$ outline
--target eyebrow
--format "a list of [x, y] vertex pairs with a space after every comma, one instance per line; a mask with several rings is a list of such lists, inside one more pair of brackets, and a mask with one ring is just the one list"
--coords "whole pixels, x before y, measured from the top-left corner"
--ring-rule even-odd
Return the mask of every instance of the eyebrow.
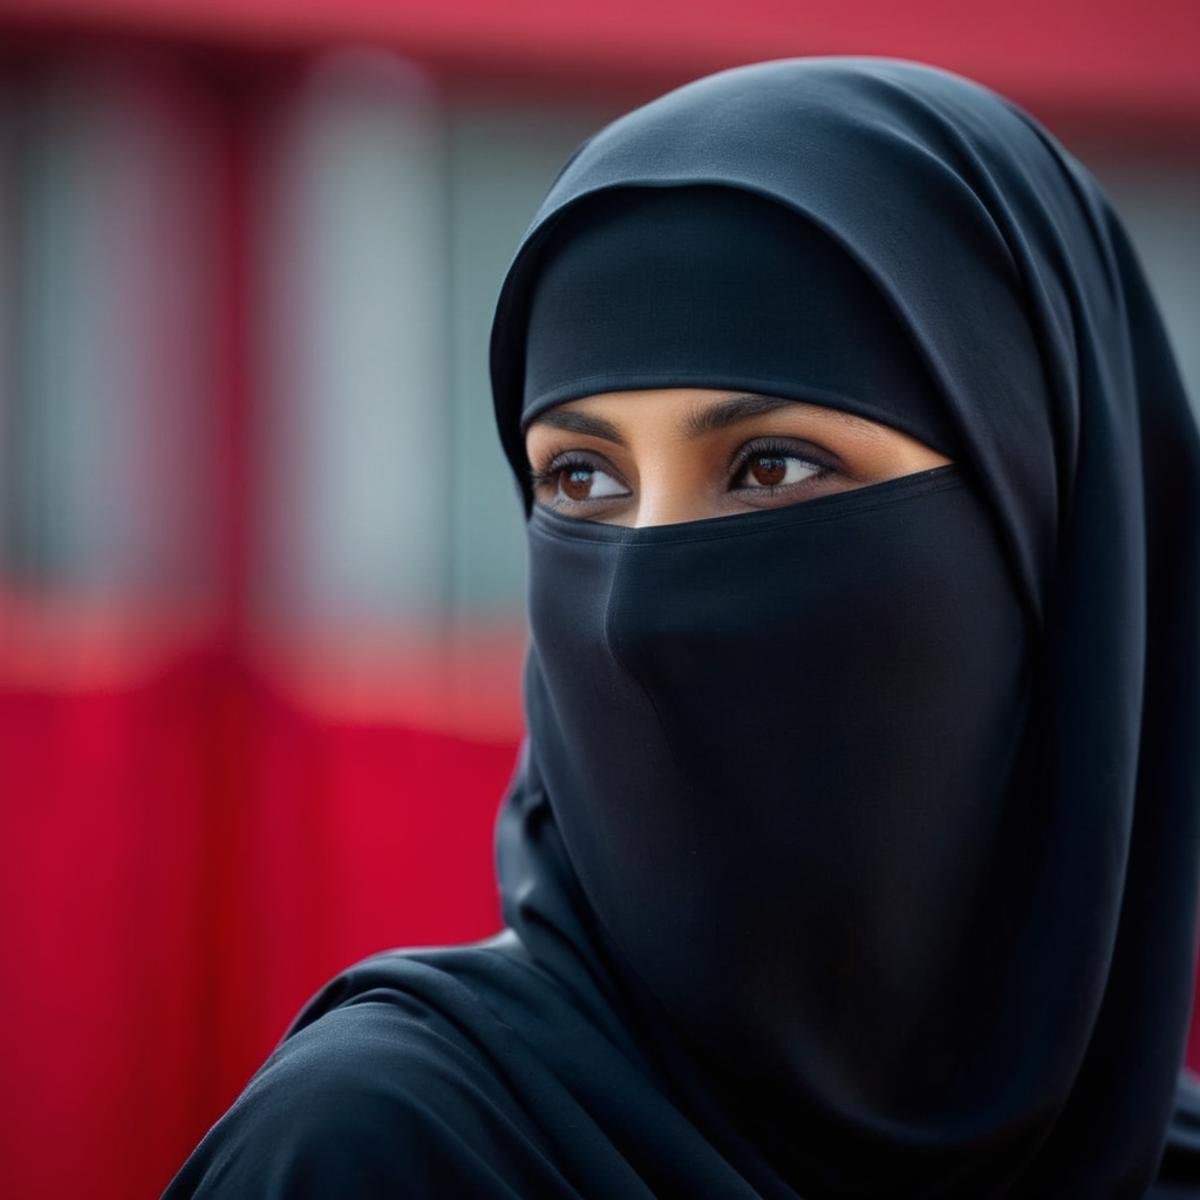
[[[806, 404], [805, 402], [787, 398], [753, 393], [742, 393], [711, 404], [705, 405], [690, 412], [685, 422], [685, 430], [689, 437], [696, 437], [719, 431], [748, 418], [783, 408]], [[571, 409], [551, 408], [536, 417], [533, 421], [580, 434], [594, 436], [625, 447], [628, 443], [618, 428], [608, 420]], [[851, 414], [829, 409], [830, 416], [858, 424], [863, 423]]]
[[531, 424], [541, 423], [568, 431], [597, 437], [624, 446], [629, 445], [617, 427], [605, 419], [573, 410], [557, 409], [552, 408], [537, 416]]
[[802, 402], [781, 397], [749, 393], [743, 393], [692, 411], [685, 422], [685, 428], [689, 436], [694, 437], [722, 430], [742, 420], [786, 407], [793, 407]]

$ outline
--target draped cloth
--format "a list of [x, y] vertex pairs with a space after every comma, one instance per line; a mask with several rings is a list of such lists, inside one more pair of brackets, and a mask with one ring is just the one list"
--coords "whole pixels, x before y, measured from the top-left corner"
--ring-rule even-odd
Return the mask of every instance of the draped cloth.
[[[1200, 438], [1152, 297], [1121, 222], [1091, 175], [1032, 117], [987, 89], [943, 70], [886, 58], [792, 58], [729, 69], [686, 84], [621, 117], [582, 142], [558, 173], [515, 252], [498, 297], [489, 355], [498, 428], [528, 518], [531, 633], [523, 680], [527, 733], [497, 824], [497, 867], [507, 929], [484, 944], [389, 951], [350, 967], [313, 998], [245, 1092], [183, 1167], [167, 1195], [726, 1197], [1115, 1197], [1200, 1195], [1200, 1092], [1182, 1066], [1195, 970], [1200, 751]], [[522, 439], [527, 423], [556, 403], [597, 392], [673, 386], [736, 388], [811, 400], [903, 428], [954, 456], [951, 464], [782, 508], [641, 530], [570, 518], [533, 503]]]

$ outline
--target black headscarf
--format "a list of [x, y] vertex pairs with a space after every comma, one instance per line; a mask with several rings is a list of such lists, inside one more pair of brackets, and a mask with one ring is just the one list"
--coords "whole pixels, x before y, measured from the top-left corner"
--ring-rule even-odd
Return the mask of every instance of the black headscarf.
[[[490, 353], [497, 422], [528, 516], [531, 639], [523, 679], [528, 733], [498, 822], [498, 868], [507, 932], [475, 946], [385, 952], [342, 973], [305, 1007], [272, 1057], [181, 1170], [168, 1195], [515, 1197], [1162, 1197], [1200, 1194], [1200, 1098], [1181, 1069], [1193, 988], [1200, 796], [1200, 440], [1154, 305], [1123, 228], [1090, 174], [1030, 117], [990, 91], [944, 71], [889, 59], [786, 59], [723, 71], [674, 90], [588, 137], [564, 164], [517, 249], [498, 299]], [[716, 387], [818, 402], [891, 425], [943, 452], [952, 463], [780, 508], [639, 529], [574, 519], [532, 504], [522, 431], [536, 413], [578, 395], [667, 385]]]
[[499, 299], [490, 356], [501, 437], [521, 479], [523, 426], [549, 404], [591, 393], [662, 385], [733, 388], [808, 399], [885, 421], [956, 457], [952, 465], [782, 509], [634, 531], [532, 509], [527, 756], [506, 816], [500, 863], [510, 925], [548, 965], [563, 957], [565, 912], [589, 931], [586, 959], [628, 1008], [642, 1042], [689, 1110], [738, 1135], [797, 1196], [1138, 1196], [1155, 1176], [1174, 1100], [1192, 999], [1200, 766], [1200, 441], [1156, 312], [1121, 224], [1091, 176], [1027, 115], [987, 90], [943, 71], [887, 60], [810, 58], [727, 70], [673, 91], [588, 138], [559, 174], [524, 237]]

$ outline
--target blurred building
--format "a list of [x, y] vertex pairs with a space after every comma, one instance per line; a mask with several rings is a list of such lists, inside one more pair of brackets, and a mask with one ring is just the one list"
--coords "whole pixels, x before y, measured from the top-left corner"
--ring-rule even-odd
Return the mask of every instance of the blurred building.
[[1016, 0], [1004, 5], [743, 2], [565, 5], [303, 0], [283, 7], [260, 0], [0, 0], [0, 875], [9, 891], [0, 914], [0, 952], [10, 981], [0, 1011], [9, 1080], [0, 1144], [0, 1192], [9, 1196], [152, 1195], [267, 1053], [302, 1000], [335, 970], [375, 948], [483, 936], [499, 922], [491, 865], [491, 825], [519, 740], [524, 564], [521, 509], [493, 430], [486, 339], [501, 277], [548, 184], [573, 147], [607, 120], [671, 86], [720, 67], [796, 53], [883, 53], [935, 62], [994, 85], [1037, 113], [1107, 184], [1148, 267], [1193, 397], [1200, 395], [1200, 19], [1191, 0], [1143, 4]]

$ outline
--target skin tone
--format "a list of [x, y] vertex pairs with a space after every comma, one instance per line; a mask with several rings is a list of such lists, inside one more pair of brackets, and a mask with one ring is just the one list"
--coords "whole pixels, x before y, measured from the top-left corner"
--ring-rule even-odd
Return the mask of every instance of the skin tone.
[[537, 503], [568, 516], [631, 527], [665, 525], [793, 504], [946, 464], [953, 461], [904, 432], [839, 409], [730, 390], [693, 388], [668, 388], [595, 394], [555, 406], [530, 423], [525, 442]]

